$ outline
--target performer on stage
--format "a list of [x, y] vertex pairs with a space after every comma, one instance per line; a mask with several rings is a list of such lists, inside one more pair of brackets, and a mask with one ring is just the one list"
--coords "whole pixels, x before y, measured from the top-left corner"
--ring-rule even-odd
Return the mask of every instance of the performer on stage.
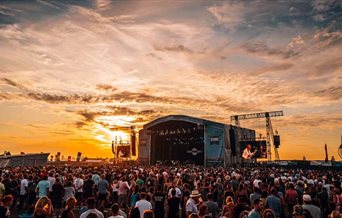
[[242, 156], [244, 159], [250, 159], [254, 156], [257, 151], [256, 149], [252, 154], [251, 149], [252, 147], [249, 143], [244, 150]]
[[256, 158], [265, 158], [267, 157], [266, 152], [266, 150], [265, 150], [263, 145], [261, 145], [257, 148], [256, 149], [257, 151], [254, 156]]

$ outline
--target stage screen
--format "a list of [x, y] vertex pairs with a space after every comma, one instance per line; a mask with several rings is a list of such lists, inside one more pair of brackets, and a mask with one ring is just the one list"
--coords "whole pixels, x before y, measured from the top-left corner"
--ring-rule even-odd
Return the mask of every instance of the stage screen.
[[[265, 158], [267, 158], [266, 141], [264, 140], [260, 140], [262, 141], [242, 141], [240, 142], [241, 152], [241, 156], [245, 159]], [[249, 152], [247, 146], [250, 145], [250, 149]]]
[[125, 158], [129, 158], [130, 154], [130, 146], [118, 146], [117, 149], [117, 157]]

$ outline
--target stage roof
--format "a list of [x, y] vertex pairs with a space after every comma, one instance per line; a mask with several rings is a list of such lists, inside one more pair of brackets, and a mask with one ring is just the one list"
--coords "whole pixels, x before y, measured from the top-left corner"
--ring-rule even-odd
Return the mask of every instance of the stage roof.
[[202, 125], [206, 123], [209, 123], [218, 125], [222, 125], [222, 127], [226, 124], [208, 120], [184, 115], [169, 115], [164, 117], [158, 118], [148, 123], [143, 126], [144, 129], [148, 129], [156, 125], [169, 121], [183, 121], [197, 124]]

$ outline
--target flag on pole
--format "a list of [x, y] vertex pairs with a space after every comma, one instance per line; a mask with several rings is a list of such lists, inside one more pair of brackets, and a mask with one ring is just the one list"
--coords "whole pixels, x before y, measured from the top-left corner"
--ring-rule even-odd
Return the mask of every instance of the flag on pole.
[[327, 144], [325, 144], [325, 160], [326, 164], [328, 161], [328, 157]]

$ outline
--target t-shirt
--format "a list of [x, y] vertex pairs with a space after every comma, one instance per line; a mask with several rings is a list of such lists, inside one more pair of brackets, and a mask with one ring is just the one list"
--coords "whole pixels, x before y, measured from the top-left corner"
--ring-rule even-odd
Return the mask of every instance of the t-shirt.
[[98, 184], [98, 189], [100, 194], [106, 194], [107, 192], [107, 190], [109, 186], [109, 183], [105, 180], [103, 179], [99, 181]]
[[26, 179], [22, 179], [20, 183], [20, 195], [25, 195], [27, 193], [26, 189], [28, 186], [28, 180]]
[[204, 203], [208, 206], [208, 213], [211, 213], [213, 218], [214, 218], [218, 217], [219, 209], [218, 203], [213, 201], [208, 201]]
[[262, 182], [261, 180], [257, 179], [256, 178], [253, 182], [253, 186], [259, 188], [259, 183]]
[[168, 192], [168, 196], [171, 197], [173, 197], [171, 195], [172, 189], [175, 189], [176, 191], [176, 197], [181, 198], [182, 193], [180, 189], [177, 187], [173, 187], [175, 188], [170, 188]]
[[66, 200], [70, 198], [75, 196], [75, 189], [72, 187], [66, 187], [65, 189], [65, 193], [64, 200]]
[[254, 209], [250, 211], [247, 217], [248, 218], [260, 218], [261, 216], [259, 215], [261, 214], [256, 211], [254, 210], [256, 209]]
[[141, 218], [143, 218], [144, 211], [148, 210], [152, 210], [152, 204], [146, 200], [142, 199], [143, 200], [139, 200], [136, 204], [135, 206], [139, 209], [140, 215]]
[[119, 188], [118, 193], [119, 195], [126, 194], [126, 190], [129, 189], [129, 186], [127, 181], [123, 182], [124, 181], [120, 181], [119, 184]]
[[50, 186], [50, 182], [46, 180], [41, 180], [38, 184], [38, 186], [37, 184], [39, 198], [45, 196], [47, 196], [48, 192], [47, 194], [47, 190], [48, 190]]
[[83, 187], [84, 183], [83, 179], [79, 178], [76, 178], [74, 182], [74, 187], [75, 185], [76, 192], [83, 192]]
[[52, 186], [55, 184], [56, 180], [54, 177], [50, 177], [49, 175], [48, 180], [50, 183], [49, 190], [52, 191]]
[[87, 211], [83, 212], [80, 216], [80, 218], [85, 218], [90, 214], [95, 214], [99, 217], [97, 218], [104, 218], [104, 217], [103, 213], [96, 209], [88, 209]]
[[94, 184], [98, 185], [98, 183], [100, 180], [100, 176], [98, 174], [94, 174], [92, 177], [92, 180], [96, 183]]
[[141, 187], [142, 186], [144, 185], [144, 181], [141, 179], [137, 179], [136, 182], [137, 185]]
[[198, 213], [197, 205], [196, 205], [195, 201], [191, 198], [189, 199], [188, 200], [186, 204], [186, 212], [194, 213]]
[[93, 189], [93, 185], [96, 183], [91, 179], [87, 179], [84, 183], [84, 184], [83, 188], [86, 196], [92, 196], [93, 194], [92, 195]]
[[162, 211], [164, 210], [164, 206], [165, 196], [163, 193], [159, 192], [158, 192], [154, 194], [153, 198], [155, 205], [155, 211]]
[[293, 190], [294, 189], [290, 189], [286, 191], [286, 193], [285, 198], [287, 203], [291, 205], [293, 205], [297, 204], [298, 195], [297, 191]]
[[303, 209], [305, 209], [309, 211], [313, 218], [321, 218], [321, 212], [320, 208], [314, 205], [310, 204], [304, 204], [302, 205]]
[[11, 180], [9, 184], [10, 190], [10, 194], [15, 195], [13, 196], [17, 196], [19, 193], [19, 185], [17, 180]]
[[178, 212], [179, 214], [179, 207], [180, 199], [176, 197], [173, 197], [169, 199], [168, 200], [169, 211], [168, 216], [170, 218], [174, 218], [179, 217]]
[[63, 199], [64, 189], [63, 185], [60, 183], [56, 183], [52, 186], [53, 194], [53, 199], [58, 200], [59, 200]]

